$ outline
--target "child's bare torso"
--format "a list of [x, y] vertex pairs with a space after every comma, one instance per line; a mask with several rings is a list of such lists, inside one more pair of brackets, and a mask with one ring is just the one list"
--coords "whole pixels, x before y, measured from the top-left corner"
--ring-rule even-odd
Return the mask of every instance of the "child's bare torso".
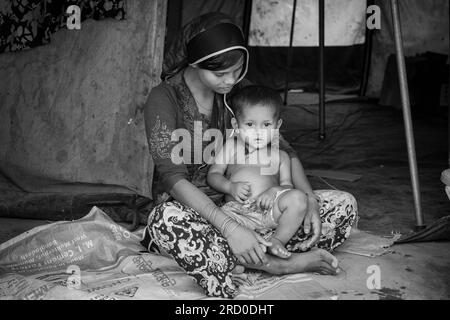
[[[272, 160], [268, 154], [267, 148], [258, 150], [252, 151], [256, 153], [246, 156], [247, 164], [242, 164], [241, 162], [230, 164], [227, 166], [226, 177], [232, 182], [249, 182], [251, 186], [251, 194], [249, 198], [255, 198], [268, 189], [275, 186], [279, 186], [279, 163], [275, 174], [264, 174], [263, 168], [268, 168], [268, 163]], [[226, 194], [225, 199], [226, 202], [234, 200], [232, 196]], [[257, 158], [257, 161], [252, 160]]]

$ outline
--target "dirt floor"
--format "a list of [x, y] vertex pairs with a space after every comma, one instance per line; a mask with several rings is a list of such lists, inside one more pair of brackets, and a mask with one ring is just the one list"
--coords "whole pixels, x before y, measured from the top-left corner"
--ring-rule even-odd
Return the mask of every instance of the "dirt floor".
[[[394, 231], [405, 234], [411, 232], [415, 225], [414, 210], [402, 114], [400, 110], [381, 106], [370, 102], [334, 102], [327, 105], [327, 123], [326, 140], [318, 140], [318, 109], [316, 105], [301, 104], [291, 97], [290, 104], [283, 111], [283, 135], [298, 151], [305, 169], [327, 169], [361, 175], [361, 179], [353, 182], [320, 178], [312, 175], [310, 181], [314, 189], [328, 189], [332, 187], [352, 193], [358, 201], [360, 220], [357, 228], [380, 235], [389, 235]], [[337, 277], [315, 276], [325, 288], [335, 291], [341, 299], [450, 299], [450, 242], [430, 242], [398, 245], [392, 247], [394, 252], [380, 257], [370, 258], [344, 253], [336, 253], [344, 272]], [[448, 136], [447, 115], [437, 114], [424, 116], [423, 112], [417, 112], [413, 115], [423, 211], [426, 225], [450, 213], [450, 204], [440, 180], [440, 173], [447, 168]], [[45, 221], [4, 218], [0, 218], [0, 243]], [[365, 284], [368, 277], [367, 268], [372, 265], [380, 266], [382, 289], [370, 291]]]
[[[450, 258], [449, 254], [450, 242], [429, 242], [427, 243], [418, 243], [395, 245], [391, 248], [394, 252], [378, 257], [369, 258], [345, 253], [336, 253], [335, 256], [340, 260], [340, 265], [344, 271], [339, 276], [313, 276], [323, 287], [333, 291], [341, 300], [406, 300], [413, 299], [450, 300]], [[380, 289], [368, 289], [367, 280], [373, 273], [370, 266], [378, 266], [380, 277]]]
[[[383, 107], [371, 102], [333, 103], [327, 104], [327, 122], [326, 139], [322, 141], [318, 139], [318, 106], [299, 104], [294, 101], [283, 112], [285, 136], [298, 151], [305, 169], [327, 169], [362, 175], [361, 179], [354, 182], [328, 179], [311, 176], [310, 181], [314, 189], [326, 189], [332, 187], [352, 193], [357, 198], [360, 218], [358, 228], [380, 235], [389, 235], [393, 232], [409, 233], [413, 231], [416, 224], [402, 112], [389, 107]], [[324, 287], [335, 291], [341, 299], [450, 299], [450, 242], [428, 242], [396, 245], [391, 248], [394, 252], [380, 257], [370, 258], [344, 253], [336, 253], [344, 272], [336, 277], [319, 276], [315, 277]], [[450, 213], [450, 201], [447, 197], [440, 179], [441, 172], [448, 168], [448, 133], [447, 116], [440, 113], [428, 114], [422, 110], [415, 110], [413, 117], [415, 138], [424, 220], [427, 225]], [[382, 289], [378, 290], [368, 290], [366, 283], [368, 277], [367, 268], [373, 264], [380, 267]]]
[[[322, 141], [318, 139], [317, 106], [297, 105], [287, 106], [283, 112], [285, 136], [298, 151], [305, 169], [328, 169], [362, 175], [361, 179], [355, 182], [309, 177], [314, 189], [329, 189], [330, 185], [338, 189], [352, 193], [357, 198], [360, 214], [359, 229], [385, 234], [395, 231], [408, 232], [414, 228], [415, 224], [414, 208], [403, 120], [401, 111], [388, 107], [382, 107], [373, 103], [330, 103], [327, 107], [327, 118], [326, 139]], [[422, 207], [425, 223], [430, 223], [450, 213], [450, 202], [447, 197], [440, 179], [441, 172], [448, 168], [448, 134], [447, 117], [442, 115], [427, 115], [415, 114], [413, 118], [420, 185], [422, 200]]]

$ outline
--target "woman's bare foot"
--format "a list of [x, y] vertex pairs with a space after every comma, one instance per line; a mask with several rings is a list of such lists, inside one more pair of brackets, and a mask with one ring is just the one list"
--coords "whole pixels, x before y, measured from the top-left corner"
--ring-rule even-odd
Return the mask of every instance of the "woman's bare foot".
[[311, 250], [312, 251], [297, 254], [293, 254], [289, 260], [289, 263], [286, 264], [284, 270], [287, 273], [310, 272], [315, 272], [320, 274], [329, 275], [334, 275], [339, 274], [340, 270], [338, 266], [338, 260], [330, 253], [322, 249], [315, 248]]
[[270, 253], [280, 258], [286, 259], [290, 257], [292, 255], [291, 254], [284, 246], [280, 240], [274, 237], [273, 236], [270, 240], [270, 241], [272, 244], [268, 249]]
[[263, 266], [247, 265], [245, 266], [248, 268], [263, 270], [269, 273], [278, 275], [308, 272], [312, 272], [327, 275], [335, 275], [340, 272], [338, 260], [330, 253], [322, 249], [314, 248], [308, 252], [298, 253], [291, 253], [291, 257], [282, 259], [271, 255], [267, 255], [269, 263]]

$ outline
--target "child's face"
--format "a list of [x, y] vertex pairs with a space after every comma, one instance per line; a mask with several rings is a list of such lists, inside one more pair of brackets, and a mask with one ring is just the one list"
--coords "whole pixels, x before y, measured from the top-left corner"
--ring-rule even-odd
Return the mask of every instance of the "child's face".
[[281, 126], [282, 120], [277, 118], [275, 108], [269, 106], [257, 104], [259, 105], [248, 106], [244, 108], [243, 112], [239, 115], [238, 119], [234, 118], [232, 120], [233, 127], [238, 132], [241, 139], [252, 147], [258, 149], [266, 147], [272, 140], [275, 132]]

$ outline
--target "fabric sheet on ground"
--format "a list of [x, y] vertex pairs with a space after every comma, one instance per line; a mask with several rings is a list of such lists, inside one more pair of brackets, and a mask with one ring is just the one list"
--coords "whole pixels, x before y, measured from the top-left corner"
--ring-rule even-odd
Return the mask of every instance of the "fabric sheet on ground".
[[[141, 236], [139, 231], [132, 233], [114, 222], [100, 209], [93, 207], [90, 213], [81, 219], [73, 221], [61, 221], [34, 228], [0, 245], [0, 299], [89, 299], [93, 300], [104, 299], [186, 299], [190, 300], [205, 299], [213, 299], [204, 294], [202, 289], [176, 263], [173, 259], [147, 252], [140, 244]], [[298, 274], [286, 276], [272, 276], [258, 272], [247, 272], [233, 278], [239, 289], [236, 299], [331, 299], [336, 298], [332, 291], [322, 286], [307, 274]]]

